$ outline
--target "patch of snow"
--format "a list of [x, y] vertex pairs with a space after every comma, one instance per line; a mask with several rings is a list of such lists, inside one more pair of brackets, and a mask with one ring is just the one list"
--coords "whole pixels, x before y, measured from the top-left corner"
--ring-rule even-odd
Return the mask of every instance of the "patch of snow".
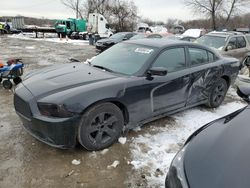
[[102, 155], [105, 155], [109, 150], [110, 149], [105, 149], [100, 152]]
[[110, 165], [107, 166], [107, 170], [108, 169], [116, 168], [120, 163], [120, 162], [116, 160], [117, 161], [115, 161]]
[[33, 46], [26, 46], [25, 49], [29, 49], [32, 50], [36, 48]]
[[121, 136], [118, 140], [120, 144], [121, 143], [123, 145], [126, 143], [127, 139], [128, 138], [122, 137]]
[[81, 161], [79, 160], [74, 159], [72, 162], [73, 165], [80, 165], [81, 163]]
[[[185, 142], [186, 139], [195, 131], [204, 125], [214, 120], [224, 116], [246, 106], [246, 104], [240, 101], [236, 101], [221, 105], [218, 109], [207, 109], [203, 107], [199, 107], [188, 110], [172, 115], [175, 121], [171, 124], [175, 125], [166, 124], [165, 127], [158, 127], [154, 126], [154, 131], [157, 130], [157, 133], [148, 133], [134, 138], [130, 146], [132, 149], [132, 162], [129, 163], [137, 170], [139, 169], [148, 171], [144, 174], [151, 174], [146, 177], [149, 187], [164, 187], [164, 183], [167, 172], [173, 158], [178, 151]], [[158, 170], [165, 173], [161, 174], [155, 175], [155, 172]], [[235, 90], [231, 90], [230, 93], [236, 92]]]
[[188, 36], [198, 38], [201, 36], [203, 30], [201, 29], [189, 29], [185, 31], [182, 35], [184, 36]]
[[37, 64], [41, 66], [47, 66], [55, 64], [54, 63], [44, 60], [41, 61], [40, 60]]
[[75, 40], [63, 38], [64, 39], [56, 38], [57, 37], [53, 38], [35, 38], [34, 33], [24, 33], [26, 34], [21, 33], [19, 34], [14, 34], [7, 37], [13, 38], [25, 40], [29, 40], [42, 41], [52, 42], [65, 44], [82, 45], [89, 45], [89, 41], [85, 40]]

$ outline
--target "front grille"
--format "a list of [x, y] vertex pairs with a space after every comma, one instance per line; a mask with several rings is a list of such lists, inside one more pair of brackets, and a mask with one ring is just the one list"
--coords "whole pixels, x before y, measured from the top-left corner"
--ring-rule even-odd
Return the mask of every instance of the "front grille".
[[15, 94], [14, 97], [14, 102], [15, 110], [19, 113], [28, 118], [31, 118], [32, 115], [29, 104], [27, 103], [29, 102], [26, 102], [21, 98], [19, 96]]

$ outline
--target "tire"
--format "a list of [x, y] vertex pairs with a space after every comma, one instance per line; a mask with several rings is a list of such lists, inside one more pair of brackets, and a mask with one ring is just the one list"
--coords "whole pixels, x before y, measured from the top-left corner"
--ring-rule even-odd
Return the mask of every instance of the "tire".
[[13, 85], [11, 81], [9, 80], [4, 80], [3, 83], [2, 83], [4, 88], [7, 89], [11, 89]]
[[2, 78], [0, 78], [0, 84], [2, 82]]
[[85, 148], [90, 151], [94, 151], [101, 150], [110, 146], [115, 143], [120, 136], [122, 132], [124, 124], [124, 118], [122, 113], [120, 109], [115, 105], [111, 103], [103, 103], [94, 106], [84, 113], [81, 120], [78, 130], [78, 140], [81, 145]]
[[22, 82], [22, 79], [19, 77], [17, 77], [13, 79], [13, 81], [15, 84], [16, 85], [17, 85]]
[[220, 78], [220, 79], [217, 80], [214, 84], [211, 89], [208, 97], [208, 101], [207, 106], [211, 108], [215, 108], [219, 107], [224, 100], [226, 94], [228, 89], [228, 85], [225, 79]]

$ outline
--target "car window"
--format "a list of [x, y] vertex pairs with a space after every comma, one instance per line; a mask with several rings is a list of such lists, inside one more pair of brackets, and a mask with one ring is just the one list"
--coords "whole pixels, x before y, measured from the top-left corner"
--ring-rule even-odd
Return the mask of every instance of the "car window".
[[216, 59], [214, 54], [210, 52], [208, 52], [208, 58], [209, 62], [214, 62], [215, 60]]
[[172, 72], [186, 68], [185, 53], [185, 52], [184, 48], [172, 48], [174, 49], [169, 49], [161, 53], [159, 57], [156, 60], [153, 65], [153, 67], [164, 67], [169, 71], [167, 72]]
[[242, 35], [241, 37], [237, 37], [237, 45], [238, 43], [237, 47], [240, 48], [245, 48], [246, 46], [246, 41]]
[[196, 43], [200, 44], [221, 50], [225, 47], [226, 43], [226, 37], [221, 36], [205, 35], [199, 38], [195, 41]]
[[127, 34], [124, 38], [131, 39], [129, 38], [133, 37], [134, 34], [130, 33], [131, 34]]
[[207, 63], [209, 62], [208, 57], [207, 51], [202, 49], [196, 48], [189, 48], [188, 52], [189, 51], [191, 65], [194, 66]]
[[156, 48], [141, 45], [125, 43], [119, 43], [98, 55], [90, 61], [93, 66], [101, 66], [110, 70], [114, 72], [120, 73], [128, 75], [132, 75], [139, 71], [144, 65], [147, 61], [152, 55], [155, 52]]
[[245, 35], [249, 43], [250, 45], [250, 35]]
[[229, 40], [228, 45], [229, 46], [233, 47], [232, 48], [232, 49], [236, 49], [237, 47], [237, 42], [236, 37], [233, 37]]

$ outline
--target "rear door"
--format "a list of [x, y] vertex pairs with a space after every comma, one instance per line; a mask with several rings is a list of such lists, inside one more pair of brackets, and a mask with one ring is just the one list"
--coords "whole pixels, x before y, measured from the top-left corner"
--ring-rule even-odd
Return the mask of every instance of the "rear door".
[[217, 77], [221, 75], [223, 70], [222, 66], [217, 63], [218, 58], [216, 57], [214, 53], [202, 48], [193, 47], [189, 47], [188, 50], [188, 55], [190, 71], [190, 79], [192, 84], [190, 88], [187, 101], [187, 105], [192, 105], [203, 101], [207, 99], [210, 89], [212, 86]]

